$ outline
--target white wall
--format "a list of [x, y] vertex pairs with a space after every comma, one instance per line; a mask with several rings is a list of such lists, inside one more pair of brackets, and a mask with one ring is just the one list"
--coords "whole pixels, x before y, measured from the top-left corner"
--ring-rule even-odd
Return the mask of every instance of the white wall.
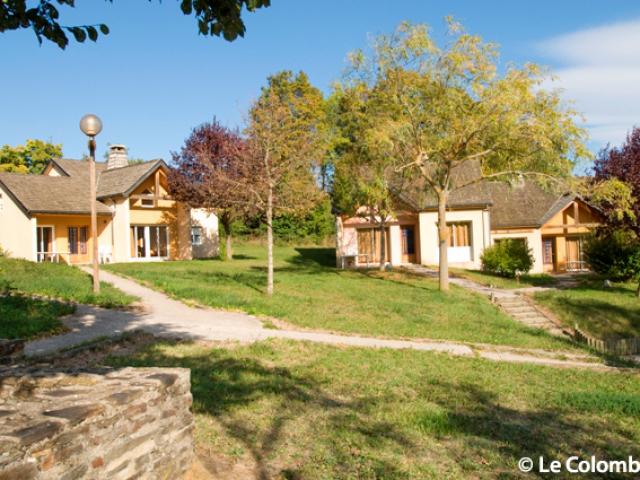
[[[465, 268], [480, 268], [480, 257], [485, 247], [489, 245], [490, 239], [490, 220], [488, 210], [456, 210], [447, 212], [447, 222], [471, 222], [471, 249], [460, 247], [450, 247], [449, 252], [449, 265]], [[439, 259], [437, 220], [438, 214], [432, 211], [419, 213], [419, 218], [421, 261], [422, 265], [438, 265]]]
[[492, 233], [492, 245], [497, 239], [512, 238], [510, 239], [519, 238], [526, 239], [527, 245], [532, 251], [534, 259], [534, 264], [531, 273], [543, 273], [544, 271], [543, 265], [542, 242], [541, 229], [535, 229], [527, 232], [494, 233]]
[[112, 257], [114, 262], [124, 262], [129, 261], [131, 255], [130, 226], [130, 219], [129, 198], [122, 198], [114, 201], [110, 206], [114, 212], [114, 216], [110, 227], [113, 238], [113, 248]]
[[1, 202], [0, 217], [0, 246], [4, 250], [11, 256], [17, 258], [23, 258], [36, 261], [36, 219], [31, 219], [22, 211], [9, 195], [7, 191], [0, 187]]
[[401, 230], [399, 225], [391, 225], [389, 228], [390, 256], [391, 264], [396, 266], [401, 264], [402, 256], [402, 247]]
[[192, 245], [192, 258], [207, 258], [219, 255], [219, 226], [218, 217], [212, 212], [206, 209], [191, 209], [190, 215], [191, 217], [191, 226], [198, 226], [202, 227], [202, 245]]

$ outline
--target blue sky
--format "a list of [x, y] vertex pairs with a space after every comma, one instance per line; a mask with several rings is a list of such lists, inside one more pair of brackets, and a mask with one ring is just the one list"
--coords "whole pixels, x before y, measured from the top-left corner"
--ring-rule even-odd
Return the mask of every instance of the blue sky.
[[367, 35], [391, 31], [401, 20], [429, 23], [437, 36], [443, 32], [443, 16], [451, 14], [469, 30], [501, 46], [502, 62], [534, 61], [551, 67], [565, 93], [585, 115], [592, 137], [590, 145], [594, 151], [608, 142], [619, 143], [640, 114], [640, 2], [611, 0], [606, 3], [594, 0], [515, 1], [343, 0], [272, 0], [272, 7], [246, 15], [247, 37], [231, 42], [197, 35], [195, 19], [181, 15], [177, 0], [116, 0], [111, 2], [80, 0], [76, 9], [60, 8], [64, 24], [108, 23], [112, 33], [95, 43], [71, 44], [65, 52], [50, 44], [39, 45], [31, 31], [0, 33], [1, 89], [0, 144], [19, 144], [32, 137], [62, 143], [66, 157], [81, 157], [86, 143], [78, 128], [79, 117], [90, 111], [102, 117], [105, 129], [98, 139], [99, 155], [104, 151], [106, 143], [125, 143], [133, 157], [169, 159], [171, 150], [178, 150], [191, 128], [215, 116], [229, 126], [242, 125], [244, 113], [268, 75], [282, 69], [307, 71], [313, 83], [326, 91], [342, 72], [347, 52], [366, 45]]

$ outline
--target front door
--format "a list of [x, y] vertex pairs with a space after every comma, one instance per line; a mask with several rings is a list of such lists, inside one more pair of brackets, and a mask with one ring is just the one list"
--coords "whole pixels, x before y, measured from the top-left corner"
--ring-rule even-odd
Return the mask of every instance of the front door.
[[405, 226], [401, 226], [401, 263], [416, 263], [415, 232], [415, 227], [411, 225], [407, 225]]

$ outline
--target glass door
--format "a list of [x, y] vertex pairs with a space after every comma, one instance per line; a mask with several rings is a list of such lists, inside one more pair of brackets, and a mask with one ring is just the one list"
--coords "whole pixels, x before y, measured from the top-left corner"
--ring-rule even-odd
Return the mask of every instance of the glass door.
[[48, 261], [52, 261], [54, 256], [53, 239], [54, 238], [53, 231], [53, 227], [49, 226], [45, 226], [41, 227], [37, 227], [37, 259], [39, 262]]
[[132, 258], [165, 258], [169, 256], [169, 249], [168, 226], [131, 226]]

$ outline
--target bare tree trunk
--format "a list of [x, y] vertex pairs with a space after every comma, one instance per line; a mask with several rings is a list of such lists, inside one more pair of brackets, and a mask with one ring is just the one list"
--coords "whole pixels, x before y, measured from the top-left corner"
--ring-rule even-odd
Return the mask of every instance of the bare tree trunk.
[[385, 226], [383, 222], [380, 227], [381, 234], [380, 247], [380, 263], [379, 270], [384, 272], [386, 260], [386, 243]]
[[448, 192], [444, 191], [438, 193], [438, 229], [439, 251], [439, 287], [440, 291], [449, 291], [448, 261], [448, 238], [449, 232], [446, 221], [446, 208]]
[[227, 260], [233, 260], [232, 242], [231, 225], [231, 220], [228, 216], [223, 214], [221, 217], [221, 221], [225, 234], [225, 255]]
[[268, 268], [267, 289], [267, 293], [270, 297], [273, 293], [274, 287], [273, 252], [273, 230], [272, 226], [273, 212], [273, 188], [269, 185], [266, 214], [267, 228], [267, 238]]
[[228, 260], [232, 260], [233, 258], [232, 243], [232, 235], [230, 229], [228, 229], [226, 235], [226, 259]]

